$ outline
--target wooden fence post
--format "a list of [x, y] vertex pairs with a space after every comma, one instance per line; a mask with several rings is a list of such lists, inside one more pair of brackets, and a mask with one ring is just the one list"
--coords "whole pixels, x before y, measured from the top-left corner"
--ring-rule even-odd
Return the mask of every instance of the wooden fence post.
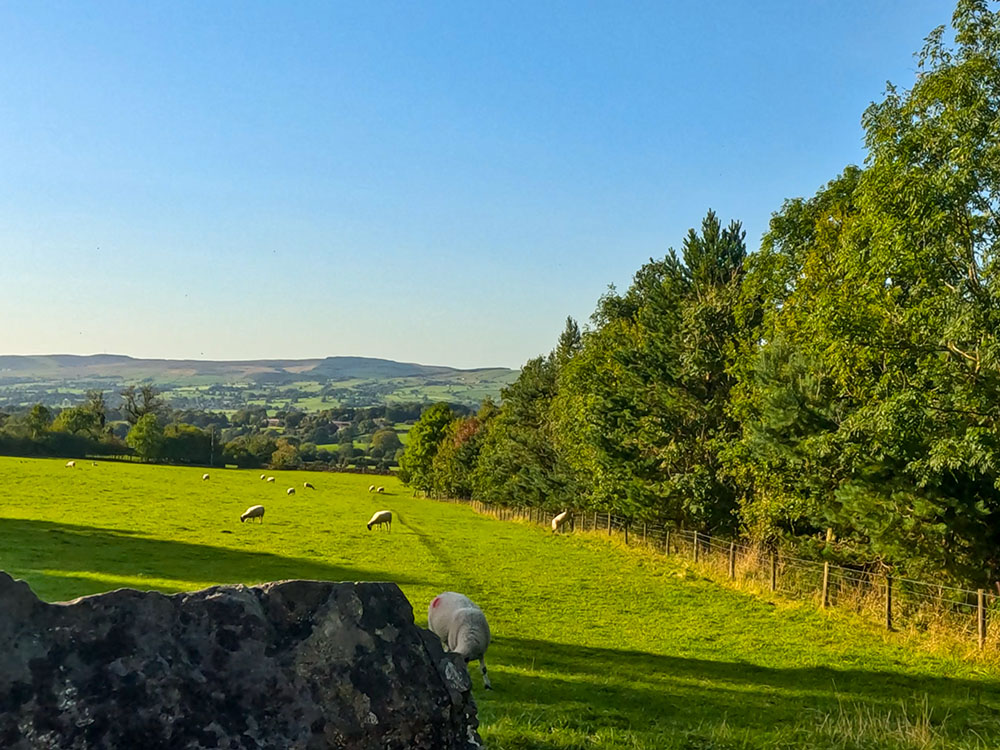
[[612, 534], [612, 517], [610, 511], [608, 514], [608, 521], [607, 526], [608, 536], [610, 537]]
[[624, 526], [624, 541], [625, 545], [628, 545], [629, 531], [629, 523], [626, 519]]
[[886, 578], [885, 618], [885, 622], [887, 630], [893, 630], [892, 609], [892, 576], [887, 573]]
[[670, 530], [668, 527], [665, 532], [664, 547], [664, 554], [669, 556], [670, 552]]
[[735, 579], [735, 570], [736, 554], [735, 541], [731, 541], [729, 552], [729, 568], [728, 573], [730, 581]]
[[776, 549], [772, 549], [770, 559], [770, 591], [776, 591], [777, 585], [777, 553]]
[[693, 559], [696, 564], [699, 560], [699, 536], [698, 531], [694, 531], [693, 552]]
[[982, 588], [977, 590], [977, 613], [978, 635], [978, 645], [981, 651], [985, 645], [987, 621], [986, 620], [985, 597], [985, 592]]
[[593, 526], [593, 530], [596, 531], [598, 527], [598, 514], [596, 511], [594, 514]]
[[825, 610], [829, 605], [829, 561], [824, 561], [822, 587], [822, 594], [821, 605]]
[[570, 519], [570, 532], [573, 533], [575, 532], [575, 515], [571, 514]]
[[647, 523], [643, 521], [643, 544], [646, 544], [647, 540]]

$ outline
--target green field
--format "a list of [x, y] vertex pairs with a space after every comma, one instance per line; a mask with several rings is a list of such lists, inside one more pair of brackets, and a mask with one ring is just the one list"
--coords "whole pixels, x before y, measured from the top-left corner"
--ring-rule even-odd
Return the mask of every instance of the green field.
[[[488, 748], [729, 750], [747, 748], [918, 748], [1000, 748], [1000, 671], [986, 662], [972, 663], [923, 650], [898, 635], [886, 635], [850, 616], [724, 589], [678, 561], [583, 535], [556, 537], [538, 528], [481, 517], [467, 507], [413, 498], [393, 477], [275, 471], [276, 484], [261, 483], [258, 471], [218, 470], [204, 483], [201, 469], [84, 462], [69, 470], [59, 461], [0, 458], [0, 567], [30, 583], [43, 599], [61, 600], [123, 586], [177, 591], [226, 582], [255, 582], [292, 577], [397, 581], [412, 603], [418, 623], [426, 623], [426, 603], [442, 590], [464, 591], [484, 607], [495, 635], [487, 658], [495, 691], [483, 691], [477, 669], [472, 678]], [[384, 506], [398, 514], [391, 533], [366, 532], [365, 521]], [[264, 525], [239, 524], [239, 513], [257, 502], [268, 508]], [[369, 495], [371, 482], [387, 486], [386, 495]], [[301, 488], [306, 478], [318, 487], [315, 493]]]

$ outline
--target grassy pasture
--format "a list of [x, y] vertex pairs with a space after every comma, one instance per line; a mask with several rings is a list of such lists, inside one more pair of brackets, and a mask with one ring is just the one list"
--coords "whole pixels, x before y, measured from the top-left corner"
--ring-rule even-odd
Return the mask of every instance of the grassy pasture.
[[[0, 458], [0, 568], [25, 579], [46, 600], [61, 600], [127, 585], [172, 592], [226, 582], [250, 583], [291, 577], [397, 581], [412, 603], [418, 623], [426, 624], [426, 605], [437, 592], [450, 589], [467, 593], [485, 608], [496, 636], [488, 658], [495, 691], [483, 692], [478, 672], [473, 677], [484, 737], [492, 750], [623, 748], [658, 750], [730, 750], [748, 748], [909, 749], [1000, 748], [1000, 670], [929, 652], [844, 615], [721, 588], [678, 561], [613, 545], [596, 536], [553, 536], [540, 529], [479, 516], [466, 507], [415, 499], [394, 478], [332, 473], [274, 472], [275, 484], [260, 482], [260, 471], [215, 470], [207, 483], [200, 479], [204, 470], [79, 461], [76, 469], [64, 469], [64, 461]], [[382, 507], [396, 511], [392, 533], [368, 532], [363, 524]], [[238, 515], [258, 502], [267, 508], [264, 524], [239, 524]], [[386, 485], [386, 495], [368, 494], [371, 483]], [[318, 487], [314, 493], [301, 487], [306, 479]]]

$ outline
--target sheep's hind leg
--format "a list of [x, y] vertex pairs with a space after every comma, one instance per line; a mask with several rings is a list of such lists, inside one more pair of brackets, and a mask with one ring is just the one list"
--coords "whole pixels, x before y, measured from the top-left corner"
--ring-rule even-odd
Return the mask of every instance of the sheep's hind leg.
[[491, 684], [487, 672], [487, 668], [485, 663], [485, 659], [484, 657], [480, 659], [480, 667], [483, 678], [484, 686], [486, 690], [492, 690]]

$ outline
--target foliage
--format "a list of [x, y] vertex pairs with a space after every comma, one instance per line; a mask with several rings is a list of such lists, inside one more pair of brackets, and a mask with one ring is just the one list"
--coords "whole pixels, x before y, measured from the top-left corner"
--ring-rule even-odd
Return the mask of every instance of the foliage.
[[126, 437], [125, 442], [138, 456], [147, 461], [159, 458], [164, 444], [164, 433], [154, 413], [146, 413], [139, 418]]
[[446, 428], [455, 416], [448, 404], [438, 403], [426, 409], [410, 431], [408, 444], [404, 453], [400, 459], [400, 478], [418, 490], [429, 491], [433, 489], [432, 462], [445, 435]]

